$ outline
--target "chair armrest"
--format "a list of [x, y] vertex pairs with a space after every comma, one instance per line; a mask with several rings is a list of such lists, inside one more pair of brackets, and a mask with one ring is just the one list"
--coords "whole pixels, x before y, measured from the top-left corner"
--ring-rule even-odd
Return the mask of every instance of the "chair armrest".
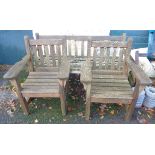
[[19, 74], [23, 69], [29, 60], [30, 58], [31, 57], [27, 54], [28, 55], [24, 56], [22, 60], [18, 62], [9, 69], [7, 73], [2, 77], [5, 79], [13, 79], [17, 78]]
[[83, 83], [87, 83], [85, 84], [90, 83], [91, 83], [92, 79], [92, 65], [90, 59], [87, 59], [81, 66], [81, 71], [80, 69], [81, 74], [80, 77], [80, 81]]
[[130, 68], [134, 75], [136, 79], [139, 83], [139, 84], [144, 85], [151, 85], [152, 83], [152, 81], [150, 79], [141, 68], [141, 67], [136, 64], [133, 60], [129, 59], [127, 61], [126, 59], [127, 66]]
[[59, 68], [58, 78], [61, 80], [67, 80], [69, 78], [70, 68], [70, 64], [67, 58], [67, 56], [64, 56], [62, 60], [62, 62]]

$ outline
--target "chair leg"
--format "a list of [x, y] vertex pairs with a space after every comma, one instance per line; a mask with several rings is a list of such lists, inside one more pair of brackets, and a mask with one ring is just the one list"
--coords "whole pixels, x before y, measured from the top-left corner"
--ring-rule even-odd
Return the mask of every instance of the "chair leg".
[[88, 85], [84, 85], [84, 86], [86, 90], [86, 108], [85, 119], [88, 120], [90, 119], [90, 113], [91, 99], [90, 92], [91, 88], [91, 84], [86, 84]]
[[133, 111], [134, 113], [135, 105], [133, 101], [132, 100], [131, 104], [126, 105], [126, 112], [125, 117], [125, 121], [130, 121], [132, 117]]
[[66, 99], [64, 85], [64, 81], [63, 80], [59, 82], [59, 87], [60, 95], [61, 107], [62, 115], [65, 116], [66, 114]]
[[86, 108], [85, 119], [88, 120], [90, 119], [90, 110], [91, 104], [90, 99], [87, 99], [86, 104]]
[[28, 104], [26, 100], [21, 93], [21, 91], [20, 84], [18, 83], [16, 79], [12, 79], [14, 80], [11, 80], [11, 83], [15, 86], [18, 97], [18, 99], [25, 114], [28, 115], [29, 113]]
[[65, 94], [63, 92], [60, 96], [61, 103], [61, 107], [62, 115], [65, 116], [66, 114], [66, 105]]

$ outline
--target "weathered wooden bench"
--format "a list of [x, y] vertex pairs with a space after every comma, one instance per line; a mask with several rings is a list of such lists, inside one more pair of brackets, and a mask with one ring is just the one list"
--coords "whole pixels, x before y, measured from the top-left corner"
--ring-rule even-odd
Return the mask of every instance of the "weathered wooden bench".
[[[23, 59], [14, 65], [4, 76], [5, 79], [9, 79], [16, 89], [19, 100], [20, 103], [25, 114], [29, 114], [28, 105], [29, 101], [33, 98], [48, 97], [60, 98], [61, 102], [61, 106], [62, 114], [65, 115], [66, 113], [65, 89], [65, 85], [68, 78], [69, 77], [70, 67], [66, 54], [66, 41], [62, 39], [31, 39], [26, 36], [25, 39], [25, 46], [27, 54], [26, 55]], [[25, 82], [24, 82], [22, 86], [18, 81], [18, 77], [20, 73], [24, 68], [28, 63], [29, 70], [29, 74]]]
[[39, 33], [35, 33], [36, 39], [65, 39], [66, 41], [67, 47], [66, 52], [67, 50], [67, 55], [69, 62], [70, 60], [71, 69], [71, 73], [80, 73], [81, 64], [87, 59], [85, 58], [91, 58], [92, 62], [93, 60], [93, 55], [92, 51], [88, 50], [90, 49], [90, 46], [89, 41], [91, 40], [98, 41], [107, 40], [118, 41], [122, 41], [126, 39], [126, 34], [124, 34], [121, 36], [85, 36], [67, 35], [39, 35]]
[[[130, 54], [132, 43], [132, 39], [128, 37], [128, 41], [113, 41], [109, 39], [102, 41], [89, 41], [88, 51], [93, 51], [93, 62], [89, 58], [82, 64], [81, 71], [81, 81], [84, 85], [86, 90], [86, 120], [89, 120], [90, 116], [90, 111], [91, 103], [122, 103], [126, 105], [126, 111], [125, 120], [130, 120], [135, 107], [135, 103], [139, 94], [144, 87], [151, 84], [151, 81], [141, 68], [133, 61], [130, 58]], [[129, 83], [128, 78], [128, 74], [130, 69], [136, 78], [136, 85], [134, 91], [132, 89]]]

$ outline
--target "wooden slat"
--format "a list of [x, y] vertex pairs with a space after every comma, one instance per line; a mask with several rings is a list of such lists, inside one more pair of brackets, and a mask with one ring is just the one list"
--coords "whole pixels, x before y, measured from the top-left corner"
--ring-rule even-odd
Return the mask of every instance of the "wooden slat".
[[39, 35], [39, 38], [42, 39], [64, 39], [71, 40], [82, 41], [86, 41], [91, 39], [94, 40], [107, 40], [118, 41], [122, 41], [122, 36], [80, 36], [66, 35], [68, 36], [64, 35]]
[[133, 98], [132, 95], [133, 93], [132, 92], [126, 93], [126, 91], [123, 92], [119, 91], [105, 91], [101, 94], [97, 94], [95, 93], [91, 95], [91, 97], [102, 98], [109, 98], [124, 99], [132, 99]]
[[31, 72], [30, 71], [29, 76], [53, 76], [54, 74], [54, 76], [59, 74], [57, 73], [59, 72]]
[[92, 79], [92, 82], [99, 83], [129, 83], [127, 79]]
[[121, 70], [123, 57], [123, 49], [120, 49], [119, 53], [118, 64], [117, 66], [118, 70]]
[[95, 70], [96, 66], [96, 62], [97, 52], [97, 48], [94, 48], [93, 57], [93, 67]]
[[103, 68], [102, 64], [104, 60], [104, 49], [102, 48], [100, 48], [100, 52], [99, 65], [99, 69], [102, 69]]
[[44, 48], [45, 53], [46, 57], [46, 60], [47, 66], [50, 66], [50, 62], [49, 53], [48, 45], [45, 45]]
[[49, 86], [39, 85], [23, 85], [22, 88], [25, 89], [59, 89], [59, 85], [53, 85], [51, 86], [47, 85]]
[[49, 86], [58, 86], [58, 83], [41, 83], [35, 82], [37, 83], [29, 82], [24, 82], [23, 86], [46, 86], [44, 87]]
[[57, 83], [58, 81], [58, 79], [26, 79], [26, 81], [24, 82], [31, 83], [29, 82], [34, 83], [40, 83], [38, 82], [43, 83], [51, 83], [49, 82], [53, 83]]
[[39, 60], [38, 53], [36, 46], [32, 46], [31, 49], [32, 55], [34, 55], [34, 62], [36, 66], [39, 64]]
[[50, 48], [50, 54], [52, 58], [52, 63], [54, 68], [56, 66], [55, 55], [55, 50], [54, 45], [51, 45]]
[[[91, 41], [89, 39], [87, 42], [87, 57], [90, 58], [91, 56]], [[93, 52], [94, 52], [94, 51], [93, 50]], [[93, 54], [94, 56], [94, 53]]]
[[105, 61], [105, 69], [108, 69], [109, 65], [108, 67], [109, 63], [109, 59], [110, 53], [109, 48], [105, 48], [106, 52]]
[[109, 91], [132, 91], [130, 86], [126, 87], [107, 87], [109, 86], [105, 87], [92, 86], [91, 90], [92, 88], [92, 91], [106, 91], [104, 90]]
[[76, 40], [74, 43], [75, 52], [75, 56], [78, 56], [78, 42]]
[[35, 39], [30, 39], [29, 41], [30, 45], [59, 45], [63, 44], [64, 41], [60, 39], [41, 39], [33, 40]]
[[68, 48], [68, 52], [70, 58], [71, 56], [71, 41], [69, 39], [67, 42]]
[[99, 74], [102, 75], [100, 74], [111, 75], [122, 75], [124, 73], [122, 71], [110, 70], [92, 70], [92, 73], [95, 74]]
[[127, 43], [125, 42], [121, 42], [115, 41], [117, 42], [112, 41], [108, 41], [106, 40], [104, 41], [92, 41], [92, 47], [105, 47], [109, 48], [112, 47], [116, 48], [119, 47], [124, 48], [122, 47], [126, 48], [127, 47]]
[[59, 89], [39, 89], [41, 90], [37, 89], [24, 89], [21, 91], [24, 97], [58, 97], [61, 95], [59, 93]]
[[105, 87], [129, 87], [129, 84], [127, 83], [94, 83], [93, 81], [92, 86]]
[[40, 46], [37, 46], [38, 53], [40, 58], [41, 66], [45, 65], [44, 64], [44, 58], [42, 48], [42, 46], [38, 45]]
[[116, 53], [116, 48], [112, 48], [114, 49], [112, 59], [111, 69], [114, 70], [115, 69], [115, 65]]
[[96, 74], [92, 74], [92, 78], [95, 79], [127, 79], [127, 76], [125, 75], [102, 75]]
[[37, 67], [36, 70], [38, 72], [49, 72], [58, 71], [59, 70], [58, 67]]
[[58, 78], [58, 75], [54, 75], [50, 76], [51, 75], [45, 76], [46, 75], [42, 76], [38, 75], [39, 76], [35, 75], [36, 76], [32, 75], [34, 76], [28, 76], [28, 79], [54, 79]]
[[81, 56], [84, 57], [84, 41], [81, 41]]
[[[107, 98], [111, 98], [119, 96], [124, 96], [122, 95], [127, 96], [128, 96], [132, 97], [133, 93], [131, 90], [125, 91], [117, 91], [109, 90], [111, 91], [106, 90], [108, 91], [104, 90], [91, 90], [91, 94], [97, 94], [95, 95], [102, 94], [104, 99], [104, 95], [107, 96], [109, 97]], [[114, 95], [116, 96], [113, 96]]]
[[56, 47], [56, 51], [58, 56], [58, 64], [60, 67], [61, 61], [61, 50], [60, 46], [57, 45]]

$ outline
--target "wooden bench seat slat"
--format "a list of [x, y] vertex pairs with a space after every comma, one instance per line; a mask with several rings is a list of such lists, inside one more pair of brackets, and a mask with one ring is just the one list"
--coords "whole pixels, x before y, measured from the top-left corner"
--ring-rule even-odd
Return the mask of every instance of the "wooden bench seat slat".
[[99, 91], [97, 90], [102, 91], [106, 91], [104, 90], [111, 91], [131, 91], [131, 87], [127, 86], [129, 87], [125, 86], [127, 87], [109, 87], [107, 86], [103, 87], [105, 86], [102, 87], [92, 86], [91, 90], [92, 88], [92, 91]]
[[92, 77], [94, 79], [127, 79], [127, 76], [125, 75], [105, 75], [93, 74]]
[[108, 75], [123, 75], [123, 72], [122, 71], [110, 70], [92, 70], [92, 74], [98, 74], [103, 75], [101, 74]]
[[29, 82], [34, 83], [40, 83], [38, 82], [43, 83], [57, 83], [58, 81], [58, 79], [26, 79], [26, 81], [24, 82], [31, 83]]
[[29, 82], [24, 82], [23, 86], [44, 86], [42, 87], [51, 86], [58, 86], [58, 83], [41, 83], [35, 82], [37, 83]]
[[46, 86], [40, 85], [23, 85], [22, 88], [25, 89], [59, 89], [59, 86], [57, 85], [50, 85], [52, 86], [48, 85]]
[[37, 67], [36, 70], [36, 72], [54, 72], [59, 70], [58, 67]]
[[105, 87], [114, 87], [112, 86], [119, 87], [126, 87], [131, 86], [127, 83], [94, 83], [93, 81], [92, 86]]
[[120, 99], [133, 99], [132, 94], [126, 94], [122, 92], [116, 91], [118, 92], [114, 91], [106, 91], [108, 92], [104, 91], [106, 92], [99, 94], [93, 93], [95, 94], [91, 94], [91, 97], [98, 98], [108, 99], [110, 98], [113, 99], [111, 98]]
[[32, 76], [47, 76], [58, 75], [58, 72], [30, 72], [29, 75]]
[[47, 75], [49, 76], [41, 75], [43, 76], [37, 75], [33, 76], [28, 76], [28, 79], [58, 79], [58, 76], [56, 75], [52, 76], [54, 75]]
[[126, 79], [92, 79], [92, 82], [99, 83], [125, 83], [129, 84], [128, 80]]

